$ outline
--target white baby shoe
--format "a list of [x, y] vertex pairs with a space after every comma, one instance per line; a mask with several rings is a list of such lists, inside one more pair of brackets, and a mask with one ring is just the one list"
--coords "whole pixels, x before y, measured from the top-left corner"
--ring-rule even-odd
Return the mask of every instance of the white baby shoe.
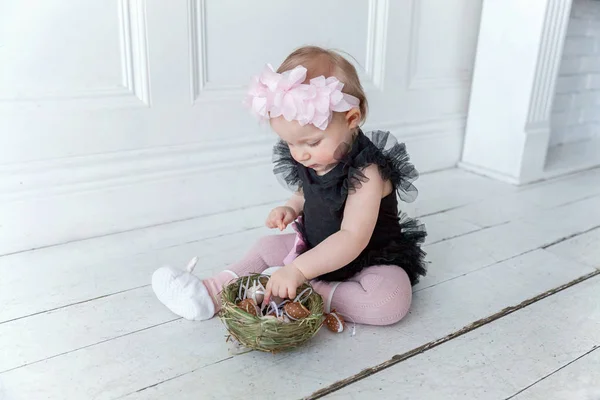
[[152, 276], [152, 288], [159, 300], [170, 310], [174, 313], [188, 320], [194, 320], [198, 321], [210, 319], [215, 315], [215, 307], [212, 299], [202, 281], [196, 276], [191, 273], [198, 260], [195, 256], [188, 265], [185, 271], [168, 266], [162, 267], [155, 271]]

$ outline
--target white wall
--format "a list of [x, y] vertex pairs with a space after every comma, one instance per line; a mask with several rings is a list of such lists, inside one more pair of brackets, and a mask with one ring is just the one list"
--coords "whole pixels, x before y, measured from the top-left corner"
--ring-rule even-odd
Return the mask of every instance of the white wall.
[[342, 49], [354, 55], [372, 107], [366, 128], [388, 129], [405, 141], [417, 167], [423, 172], [455, 166], [461, 152], [482, 0], [305, 0], [300, 7], [297, 1], [188, 0], [162, 1], [128, 0], [44, 0], [33, 6], [20, 0], [0, 0], [0, 255], [11, 252], [212, 213], [273, 201], [288, 195], [271, 175], [270, 156], [273, 134], [259, 127], [240, 105], [249, 78], [267, 62], [278, 64], [293, 48], [307, 43]]
[[573, 0], [571, 12], [560, 70], [556, 88], [556, 94], [553, 106], [551, 145], [555, 145], [584, 140], [600, 136], [600, 0]]

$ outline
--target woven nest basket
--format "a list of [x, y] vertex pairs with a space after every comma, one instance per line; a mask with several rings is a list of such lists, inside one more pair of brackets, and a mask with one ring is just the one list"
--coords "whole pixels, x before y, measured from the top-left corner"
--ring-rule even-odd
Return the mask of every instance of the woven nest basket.
[[[258, 279], [265, 287], [269, 277], [261, 274], [254, 274], [241, 277], [226, 286], [221, 292], [222, 306], [219, 316], [229, 332], [239, 343], [248, 348], [261, 351], [275, 353], [297, 348], [312, 338], [319, 330], [323, 323], [323, 298], [314, 291], [302, 303], [310, 312], [309, 316], [300, 320], [288, 322], [284, 322], [277, 319], [252, 315], [237, 306], [238, 296], [240, 285], [247, 283], [251, 285]], [[298, 288], [298, 293], [310, 287], [309, 283], [305, 283]]]

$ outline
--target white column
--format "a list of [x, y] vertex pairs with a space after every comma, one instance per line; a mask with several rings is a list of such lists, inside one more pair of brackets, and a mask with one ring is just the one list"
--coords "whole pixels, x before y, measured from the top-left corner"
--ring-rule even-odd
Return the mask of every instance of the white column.
[[484, 0], [466, 131], [461, 167], [488, 176], [516, 184], [531, 182], [542, 178], [550, 134], [550, 118], [555, 87], [572, 0]]

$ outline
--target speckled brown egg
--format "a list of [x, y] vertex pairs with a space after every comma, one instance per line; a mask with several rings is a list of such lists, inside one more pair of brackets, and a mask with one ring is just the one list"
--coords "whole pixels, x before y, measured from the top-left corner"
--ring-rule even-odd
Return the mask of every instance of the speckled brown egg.
[[253, 315], [258, 315], [258, 309], [256, 303], [251, 299], [247, 298], [237, 303], [237, 306], [246, 312]]
[[344, 329], [344, 321], [342, 317], [336, 313], [332, 312], [326, 316], [324, 323], [327, 327], [327, 328], [333, 332], [337, 333], [341, 333]]
[[286, 303], [284, 306], [284, 311], [290, 319], [294, 320], [298, 320], [303, 319], [309, 316], [310, 312], [305, 306], [298, 302], [294, 302], [290, 303]]

